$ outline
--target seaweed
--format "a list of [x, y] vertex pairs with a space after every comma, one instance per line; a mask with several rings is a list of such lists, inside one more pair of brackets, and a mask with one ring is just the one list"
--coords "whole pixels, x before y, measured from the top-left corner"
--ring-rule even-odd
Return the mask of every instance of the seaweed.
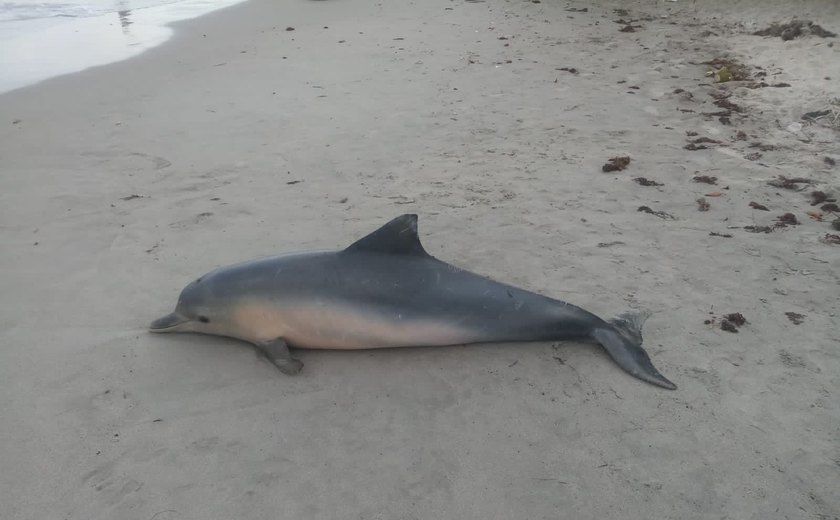
[[625, 170], [630, 163], [632, 158], [625, 156], [619, 156], [609, 159], [602, 167], [602, 171], [606, 173], [616, 171], [621, 171]]

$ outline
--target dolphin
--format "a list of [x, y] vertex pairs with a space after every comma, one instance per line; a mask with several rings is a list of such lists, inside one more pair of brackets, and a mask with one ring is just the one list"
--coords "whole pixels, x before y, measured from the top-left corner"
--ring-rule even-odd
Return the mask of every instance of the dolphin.
[[477, 275], [434, 258], [422, 247], [417, 231], [417, 215], [407, 214], [398, 217], [343, 250], [289, 254], [253, 260], [217, 269], [195, 280], [183, 289], [173, 312], [152, 322], [151, 333], [192, 332], [230, 337], [252, 343], [285, 374], [299, 373], [303, 363], [293, 358], [288, 348], [329, 349], [366, 349], [391, 347], [459, 345], [477, 343], [589, 340], [599, 343], [619, 366], [634, 377], [666, 389], [676, 389], [676, 385], [659, 373], [642, 347], [641, 327], [647, 315], [629, 312], [607, 321], [574, 305]]

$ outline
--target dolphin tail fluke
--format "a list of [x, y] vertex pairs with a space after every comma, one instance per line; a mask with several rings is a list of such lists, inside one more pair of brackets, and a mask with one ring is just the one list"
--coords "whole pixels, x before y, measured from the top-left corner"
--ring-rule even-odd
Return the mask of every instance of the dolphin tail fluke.
[[650, 313], [625, 313], [608, 322], [611, 327], [603, 327], [595, 329], [592, 333], [592, 337], [605, 348], [608, 353], [617, 364], [628, 373], [637, 378], [660, 387], [673, 390], [678, 387], [662, 375], [653, 365], [647, 353], [642, 347], [642, 339], [641, 328]]

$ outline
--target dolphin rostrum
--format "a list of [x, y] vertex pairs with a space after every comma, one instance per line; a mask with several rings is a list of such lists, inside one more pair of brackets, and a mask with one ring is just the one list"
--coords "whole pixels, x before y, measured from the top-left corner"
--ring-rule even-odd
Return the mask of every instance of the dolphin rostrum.
[[641, 326], [646, 316], [628, 313], [607, 322], [577, 306], [485, 278], [438, 260], [425, 252], [417, 234], [417, 215], [402, 215], [341, 251], [290, 254], [249, 261], [217, 269], [193, 281], [182, 290], [175, 311], [151, 323], [151, 332], [194, 332], [231, 337], [253, 343], [284, 373], [295, 374], [303, 364], [290, 356], [289, 347], [317, 349], [362, 349], [411, 346], [438, 346], [477, 343], [544, 341], [587, 339], [600, 343], [619, 366], [638, 379], [672, 390], [677, 387], [656, 370], [642, 346]]

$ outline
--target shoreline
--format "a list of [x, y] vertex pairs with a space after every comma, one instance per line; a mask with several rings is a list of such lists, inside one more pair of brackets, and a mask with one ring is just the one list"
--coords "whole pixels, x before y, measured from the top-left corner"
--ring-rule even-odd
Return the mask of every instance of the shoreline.
[[90, 68], [104, 66], [134, 57], [166, 43], [173, 35], [173, 25], [230, 8], [247, 0], [224, 0], [221, 5], [208, 5], [208, 0], [184, 0], [179, 2], [141, 8], [136, 10], [128, 9], [87, 16], [69, 17], [61, 16], [30, 18], [0, 21], [0, 42], [5, 47], [0, 62], [0, 95], [61, 76], [81, 72]]

